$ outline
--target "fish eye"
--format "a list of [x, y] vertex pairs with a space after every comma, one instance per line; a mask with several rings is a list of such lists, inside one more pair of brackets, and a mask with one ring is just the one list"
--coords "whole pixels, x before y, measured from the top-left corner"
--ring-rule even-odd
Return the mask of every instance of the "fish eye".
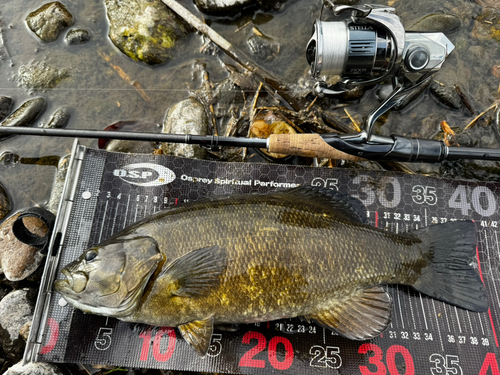
[[98, 254], [97, 251], [93, 250], [89, 250], [85, 255], [85, 260], [88, 262], [90, 262], [95, 259]]

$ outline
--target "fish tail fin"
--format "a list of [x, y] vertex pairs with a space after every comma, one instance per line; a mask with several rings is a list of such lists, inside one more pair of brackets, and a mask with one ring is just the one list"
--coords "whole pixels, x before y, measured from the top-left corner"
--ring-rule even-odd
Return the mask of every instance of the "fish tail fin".
[[474, 223], [470, 221], [458, 221], [426, 227], [414, 232], [428, 249], [427, 256], [429, 260], [428, 265], [423, 269], [420, 277], [412, 286], [417, 290], [432, 297], [468, 310], [479, 312], [485, 312], [488, 308], [488, 302], [484, 286], [479, 276], [478, 271], [469, 264], [470, 260], [476, 255], [476, 240]]

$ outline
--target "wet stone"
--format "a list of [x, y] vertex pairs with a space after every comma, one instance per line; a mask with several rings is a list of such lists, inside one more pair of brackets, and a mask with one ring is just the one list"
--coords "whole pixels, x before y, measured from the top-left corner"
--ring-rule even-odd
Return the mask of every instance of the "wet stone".
[[84, 29], [73, 29], [69, 30], [65, 37], [65, 41], [70, 45], [74, 45], [83, 44], [89, 41], [91, 37], [89, 31], [88, 31]]
[[411, 27], [407, 28], [407, 31], [432, 32], [437, 32], [448, 33], [453, 31], [457, 29], [461, 26], [461, 22], [460, 18], [454, 15], [450, 14], [432, 14], [423, 18], [415, 23]]
[[24, 288], [24, 289], [12, 291], [0, 301], [0, 344], [4, 351], [6, 358], [13, 362], [19, 361], [22, 357], [25, 345], [25, 342], [21, 336], [21, 330], [26, 323], [31, 321], [33, 317], [33, 311], [35, 306], [37, 293], [35, 289]]
[[472, 35], [476, 38], [480, 40], [488, 40], [493, 39], [500, 43], [500, 9], [490, 8], [484, 8], [483, 12], [479, 16], [476, 20], [474, 27], [472, 31]]
[[3, 186], [0, 183], [0, 220], [2, 220], [10, 211], [11, 207], [9, 198]]
[[65, 375], [56, 365], [50, 363], [32, 362], [27, 364], [23, 366], [21, 361], [8, 369], [3, 375]]
[[59, 162], [57, 171], [55, 176], [51, 193], [47, 207], [47, 209], [55, 215], [57, 215], [59, 204], [61, 199], [65, 181], [69, 165], [70, 155], [65, 155]]
[[44, 128], [57, 129], [62, 128], [66, 125], [69, 120], [71, 116], [70, 111], [68, 108], [63, 108], [58, 109], [55, 113], [54, 113], [46, 124], [43, 124], [39, 127]]
[[[174, 105], [167, 111], [162, 129], [162, 133], [182, 134], [201, 135], [206, 135], [208, 130], [208, 121], [204, 106], [199, 101], [194, 98], [189, 98]], [[200, 159], [204, 158], [206, 154], [206, 150], [198, 145], [162, 143], [161, 148], [164, 154], [190, 158], [196, 158]]]
[[[31, 99], [25, 102], [13, 113], [2, 122], [0, 126], [31, 126], [41, 114], [45, 110], [46, 104], [45, 98], [40, 97], [36, 97], [38, 98]], [[0, 135], [0, 139], [9, 137], [9, 135]]]
[[442, 104], [450, 108], [454, 109], [458, 109], [462, 108], [462, 105], [460, 97], [454, 88], [443, 86], [435, 82], [430, 85], [430, 91], [437, 100]]
[[14, 104], [14, 100], [10, 97], [6, 96], [0, 96], [0, 121], [3, 121], [11, 112]]
[[[37, 248], [23, 243], [16, 238], [12, 231], [12, 225], [19, 215], [19, 212], [4, 221], [0, 226], [0, 269], [8, 280], [13, 281], [19, 281], [26, 278], [37, 270], [45, 256], [41, 254]], [[25, 217], [23, 222], [27, 229], [34, 234], [40, 236], [44, 236], [48, 230], [41, 220], [33, 217]]]
[[195, 0], [195, 3], [198, 8], [201, 11], [208, 14], [223, 16], [229, 16], [234, 15], [246, 7], [255, 4], [257, 0]]
[[259, 30], [255, 27], [253, 29], [253, 35], [246, 41], [252, 53], [262, 59], [270, 61], [277, 57], [279, 53], [280, 49], [280, 44], [271, 38], [265, 35]]
[[30, 89], [39, 90], [54, 88], [62, 81], [69, 76], [67, 70], [63, 69], [58, 69], [44, 62], [31, 62], [31, 63], [24, 65], [19, 68], [17, 79], [20, 85]]
[[172, 50], [182, 38], [186, 36], [190, 30], [189, 26], [159, 0], [131, 0], [124, 3], [118, 0], [105, 0], [107, 14], [110, 24], [109, 37], [115, 46], [132, 59], [154, 65], [164, 63], [172, 57]]
[[29, 14], [26, 20], [28, 26], [42, 41], [47, 42], [55, 41], [63, 30], [73, 24], [73, 17], [64, 5], [57, 1], [55, 2], [48, 3]]

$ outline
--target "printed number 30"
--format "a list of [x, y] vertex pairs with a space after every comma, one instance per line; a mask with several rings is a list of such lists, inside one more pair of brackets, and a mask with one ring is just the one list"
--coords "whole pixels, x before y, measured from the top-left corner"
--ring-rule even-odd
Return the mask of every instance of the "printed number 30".
[[111, 346], [112, 340], [111, 341], [112, 328], [102, 327], [99, 330], [98, 334], [94, 342], [94, 346], [99, 350], [103, 350], [102, 351], [106, 350]]

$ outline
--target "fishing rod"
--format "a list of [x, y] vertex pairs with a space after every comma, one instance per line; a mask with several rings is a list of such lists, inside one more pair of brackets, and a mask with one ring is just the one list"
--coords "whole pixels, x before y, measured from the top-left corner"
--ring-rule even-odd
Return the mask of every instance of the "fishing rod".
[[397, 135], [387, 136], [372, 135], [369, 141], [365, 140], [359, 134], [349, 135], [325, 134], [273, 134], [267, 139], [236, 137], [227, 137], [181, 134], [148, 133], [138, 132], [119, 132], [73, 129], [56, 129], [13, 127], [0, 127], [0, 134], [7, 135], [25, 135], [101, 139], [110, 139], [191, 144], [199, 145], [205, 147], [215, 149], [219, 147], [245, 147], [266, 149], [270, 152], [291, 155], [358, 161], [364, 159], [379, 161], [422, 162], [440, 162], [444, 160], [455, 160], [468, 159], [500, 161], [500, 150], [482, 148], [460, 147], [450, 147], [446, 145], [442, 141], [407, 137]]

